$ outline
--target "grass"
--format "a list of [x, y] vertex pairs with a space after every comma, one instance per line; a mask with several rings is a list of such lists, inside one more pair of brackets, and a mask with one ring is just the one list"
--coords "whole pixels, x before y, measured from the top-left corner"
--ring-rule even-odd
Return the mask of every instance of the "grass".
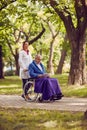
[[18, 94], [22, 93], [22, 84], [21, 79], [17, 76], [9, 76], [5, 77], [5, 79], [0, 79], [0, 94]]
[[[67, 84], [68, 76], [67, 74], [62, 74], [64, 75], [54, 75], [53, 77], [57, 78], [58, 80], [62, 91], [65, 96], [70, 97], [74, 96], [75, 97], [87, 97], [87, 85], [79, 86], [74, 85], [70, 86]], [[22, 92], [22, 84], [21, 79], [17, 76], [9, 76], [5, 77], [5, 79], [0, 79], [0, 94], [21, 94]]]
[[[84, 119], [84, 113], [82, 112], [68, 112], [52, 111], [32, 109], [24, 109], [4, 108], [0, 107], [0, 130], [39, 130], [60, 130], [87, 130], [87, 120]], [[76, 96], [77, 97], [87, 97], [87, 85], [83, 86], [71, 86], [67, 85], [67, 83], [68, 75], [66, 74], [62, 75], [58, 75], [52, 76], [56, 78], [57, 78], [61, 87], [61, 89], [64, 95], [68, 97]], [[8, 76], [10, 77], [5, 77], [5, 79], [0, 79], [0, 94], [16, 94], [20, 95], [22, 92], [22, 84], [21, 79], [17, 76]]]
[[66, 84], [68, 83], [68, 74], [64, 74], [60, 75], [56, 75], [53, 77], [57, 78], [60, 84], [63, 94], [67, 97], [85, 97], [83, 98], [87, 97], [87, 84], [85, 85], [77, 86], [79, 85], [70, 85]]
[[74, 112], [65, 112], [51, 111], [30, 109], [14, 109], [10, 108], [8, 109], [4, 108], [0, 108], [0, 130], [51, 130], [49, 129], [54, 130], [87, 130], [87, 125], [86, 121], [83, 117], [83, 113], [81, 112], [78, 113]]

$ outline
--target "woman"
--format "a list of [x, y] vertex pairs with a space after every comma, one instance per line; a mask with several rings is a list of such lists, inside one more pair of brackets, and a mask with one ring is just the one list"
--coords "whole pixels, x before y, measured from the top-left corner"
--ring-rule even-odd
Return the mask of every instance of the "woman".
[[[19, 54], [19, 60], [20, 72], [20, 76], [22, 80], [23, 88], [24, 91], [24, 86], [28, 79], [29, 78], [28, 69], [29, 64], [32, 62], [32, 59], [30, 51], [29, 52], [28, 47], [29, 43], [26, 41], [24, 41], [23, 44], [22, 49]], [[28, 95], [25, 96], [25, 98], [23, 93], [22, 96], [24, 98], [27, 100], [31, 100], [30, 99], [28, 96]]]

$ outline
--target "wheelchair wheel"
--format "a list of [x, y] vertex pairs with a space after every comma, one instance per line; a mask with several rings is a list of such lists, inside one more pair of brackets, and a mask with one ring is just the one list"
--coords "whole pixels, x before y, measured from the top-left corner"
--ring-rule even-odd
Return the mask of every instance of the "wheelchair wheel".
[[34, 81], [29, 81], [25, 84], [24, 89], [24, 93], [27, 93], [31, 99], [31, 101], [36, 101], [38, 97], [38, 93], [35, 93], [34, 90]]

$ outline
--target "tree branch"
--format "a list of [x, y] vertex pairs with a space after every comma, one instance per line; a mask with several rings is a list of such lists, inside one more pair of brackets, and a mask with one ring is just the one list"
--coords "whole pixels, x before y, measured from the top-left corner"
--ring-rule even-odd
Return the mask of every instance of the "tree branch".
[[29, 45], [33, 44], [33, 43], [41, 37], [45, 31], [45, 29], [42, 24], [42, 30], [36, 37], [29, 41]]
[[[13, 34], [15, 38], [15, 43], [18, 43], [20, 39], [21, 35], [22, 30], [21, 32], [21, 30], [15, 29], [14, 28], [14, 33]], [[16, 31], [18, 30], [19, 31], [18, 38], [16, 35]]]
[[10, 4], [18, 0], [10, 0], [10, 2], [6, 1], [1, 2], [1, 4], [0, 11], [5, 8]]
[[[60, 17], [64, 23], [64, 24], [66, 28], [67, 32], [73, 32], [74, 27], [70, 13], [67, 9], [66, 6], [63, 10], [59, 10], [58, 7], [58, 3], [54, 0], [50, 0], [50, 4], [55, 11]], [[66, 12], [67, 15], [65, 15]], [[68, 29], [67, 27], [68, 25]]]
[[13, 56], [15, 57], [15, 55], [13, 51], [12, 47], [7, 37], [6, 36], [7, 43]]
[[85, 0], [78, 0], [80, 1], [76, 0], [75, 1], [75, 7], [77, 19], [77, 28], [79, 33], [79, 37], [82, 37], [84, 35], [87, 25], [87, 6]]

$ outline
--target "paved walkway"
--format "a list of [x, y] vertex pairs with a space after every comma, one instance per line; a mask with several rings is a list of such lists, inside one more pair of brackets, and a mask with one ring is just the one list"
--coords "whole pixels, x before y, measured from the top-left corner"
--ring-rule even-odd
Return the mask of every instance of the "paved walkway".
[[83, 112], [87, 110], [87, 98], [78, 98], [70, 97], [72, 98], [66, 97], [64, 97], [60, 100], [54, 102], [46, 103], [30, 102], [26, 102], [21, 96], [15, 95], [0, 95], [0, 107], [13, 108], [25, 108], [38, 109], [53, 110], [68, 111], [83, 111]]

